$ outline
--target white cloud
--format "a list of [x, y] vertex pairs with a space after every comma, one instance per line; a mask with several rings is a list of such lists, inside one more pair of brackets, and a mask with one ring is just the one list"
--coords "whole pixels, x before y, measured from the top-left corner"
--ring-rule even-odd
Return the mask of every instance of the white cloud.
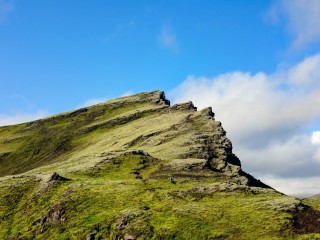
[[179, 50], [179, 46], [177, 41], [176, 36], [173, 30], [169, 25], [164, 25], [166, 26], [163, 26], [158, 36], [158, 42], [161, 47], [170, 49], [171, 50], [175, 52], [176, 52]]
[[314, 131], [312, 134], [311, 138], [311, 142], [316, 148], [316, 150], [314, 154], [314, 158], [320, 163], [320, 131]]
[[320, 131], [316, 131], [314, 132], [313, 132], [311, 140], [312, 144], [316, 145], [320, 145]]
[[286, 178], [278, 178], [271, 176], [265, 176], [260, 178], [260, 180], [264, 182], [281, 192], [287, 193], [290, 195], [298, 196], [301, 197], [305, 197], [315, 195], [315, 193], [319, 193], [319, 187], [320, 177], [308, 177], [300, 178], [302, 177]]
[[3, 126], [17, 124], [25, 122], [27, 122], [42, 118], [48, 116], [48, 113], [45, 111], [39, 110], [41, 111], [38, 111], [30, 113], [22, 112], [11, 114], [1, 114], [0, 112], [0, 126]]
[[[266, 174], [278, 177], [302, 177], [319, 176], [320, 165], [316, 157], [317, 151], [317, 147], [311, 144], [309, 135], [292, 134], [284, 140], [273, 140], [272, 142], [262, 146], [253, 147], [249, 147], [235, 141], [235, 152], [240, 158], [246, 171], [256, 176], [262, 176]], [[257, 134], [256, 138], [260, 138]], [[318, 190], [320, 194], [320, 188]]]
[[14, 10], [14, 5], [12, 1], [6, 0], [0, 0], [0, 23], [5, 21], [7, 18], [8, 14]]
[[[241, 72], [231, 72], [213, 78], [189, 76], [183, 83], [170, 93], [174, 102], [181, 102], [191, 100], [200, 108], [212, 106], [218, 120], [221, 120], [234, 146], [234, 151], [241, 159], [244, 169], [258, 177], [266, 175], [274, 176], [275, 179], [285, 178], [319, 176], [320, 168], [320, 148], [311, 143], [311, 134], [305, 131], [306, 127], [320, 117], [320, 97], [319, 76], [316, 72], [320, 69], [320, 55], [315, 55], [288, 69], [276, 72], [270, 75], [263, 73], [254, 74]], [[296, 189], [288, 189], [286, 193], [292, 193]], [[317, 190], [320, 194], [320, 185]]]
[[320, 0], [282, 0], [280, 1], [276, 1], [274, 5], [270, 9], [268, 13], [269, 20], [275, 22], [279, 21], [284, 16], [288, 31], [292, 34], [294, 38], [293, 47], [300, 48], [306, 45], [316, 41], [320, 40]]
[[128, 96], [133, 95], [133, 91], [129, 90], [128, 91], [121, 95], [121, 97], [125, 97]]
[[320, 65], [320, 54], [318, 54], [305, 59], [295, 67], [290, 70], [288, 78], [291, 83], [300, 85], [300, 87], [311, 87], [315, 87], [315, 84], [319, 86], [320, 82], [320, 73], [319, 69]]
[[92, 98], [90, 99], [89, 99], [82, 103], [77, 106], [76, 108], [83, 108], [94, 105], [104, 102], [110, 99], [108, 98]]

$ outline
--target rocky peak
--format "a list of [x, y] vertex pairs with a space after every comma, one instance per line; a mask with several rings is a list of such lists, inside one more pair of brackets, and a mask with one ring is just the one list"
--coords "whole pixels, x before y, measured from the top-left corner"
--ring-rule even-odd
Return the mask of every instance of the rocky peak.
[[[163, 91], [146, 92], [111, 100], [100, 104], [53, 116], [33, 122], [0, 128], [0, 239], [185, 239], [318, 239], [320, 226], [319, 211], [305, 205], [298, 199], [281, 194], [242, 170], [239, 158], [233, 153], [232, 144], [220, 122], [216, 120], [213, 109], [209, 107], [198, 111], [192, 102], [176, 104], [171, 107]], [[318, 201], [316, 197], [307, 201]]]

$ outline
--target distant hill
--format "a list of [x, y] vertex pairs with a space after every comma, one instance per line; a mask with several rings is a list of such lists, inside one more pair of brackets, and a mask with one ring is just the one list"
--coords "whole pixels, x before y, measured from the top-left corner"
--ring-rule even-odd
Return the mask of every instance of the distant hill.
[[316, 194], [318, 195], [311, 196], [310, 198], [315, 199], [320, 199], [320, 194]]
[[317, 200], [302, 200], [282, 194], [246, 173], [242, 170], [240, 161], [232, 152], [232, 145], [219, 121], [216, 121], [211, 108], [199, 110], [190, 102], [170, 106], [170, 102], [160, 90], [116, 99], [107, 102], [23, 124], [0, 127], [0, 239], [179, 239], [320, 239], [320, 214]]

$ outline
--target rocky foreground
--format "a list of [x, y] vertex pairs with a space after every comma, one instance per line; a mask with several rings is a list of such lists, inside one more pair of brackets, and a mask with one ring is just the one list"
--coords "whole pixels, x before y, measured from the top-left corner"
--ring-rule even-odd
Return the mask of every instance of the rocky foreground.
[[163, 92], [155, 91], [117, 99], [93, 106], [27, 123], [0, 128], [0, 239], [7, 239], [244, 239], [320, 239], [320, 197], [302, 200], [282, 194], [263, 183], [242, 170], [240, 161], [232, 151], [232, 145], [219, 121], [215, 121], [211, 107], [199, 111], [191, 102], [170, 106], [170, 101], [166, 99]]

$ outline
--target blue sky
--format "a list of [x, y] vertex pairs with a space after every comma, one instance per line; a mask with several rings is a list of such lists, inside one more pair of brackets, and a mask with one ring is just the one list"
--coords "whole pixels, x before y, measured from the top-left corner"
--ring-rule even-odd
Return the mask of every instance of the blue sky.
[[31, 105], [37, 108], [45, 109], [49, 112], [58, 112], [70, 109], [89, 98], [97, 98], [116, 97], [128, 91], [137, 92], [157, 89], [170, 90], [179, 84], [190, 74], [211, 76], [229, 71], [238, 70], [255, 72], [263, 70], [269, 72], [274, 70], [279, 62], [283, 60], [284, 51], [289, 41], [287, 34], [281, 28], [265, 23], [264, 16], [271, 3], [267, 1], [120, 1], [39, 1], [2, 1], [1, 4], [11, 3], [13, 7], [0, 24], [0, 80], [2, 85], [0, 95], [0, 112], [20, 111]]
[[[240, 0], [139, 1], [50, 1], [0, 0], [0, 125], [17, 123], [69, 110], [126, 94], [159, 89], [164, 90], [173, 102], [192, 100], [199, 107], [211, 105], [216, 111], [217, 120], [221, 120], [234, 145], [235, 152], [242, 160], [244, 168], [268, 183], [289, 194], [307, 194], [320, 193], [320, 187], [316, 186], [320, 179], [320, 138], [319, 111], [320, 80], [320, 0], [287, 0], [269, 1]], [[308, 188], [296, 190], [298, 185], [304, 186], [309, 182]], [[296, 152], [291, 149], [304, 149]]]

